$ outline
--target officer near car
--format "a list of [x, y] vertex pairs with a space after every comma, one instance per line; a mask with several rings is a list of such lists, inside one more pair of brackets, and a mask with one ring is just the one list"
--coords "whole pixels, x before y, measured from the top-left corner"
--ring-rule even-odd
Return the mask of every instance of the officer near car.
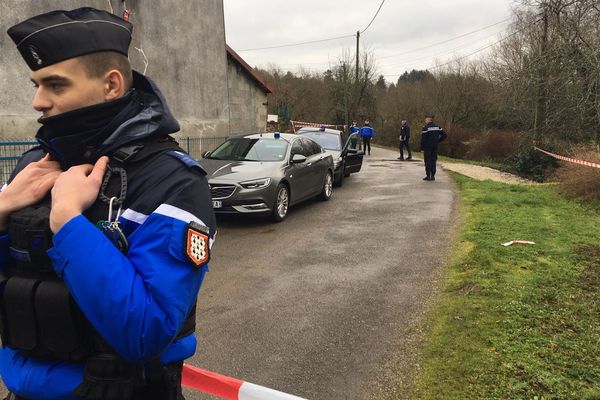
[[425, 124], [421, 131], [421, 139], [420, 146], [422, 151], [423, 151], [426, 175], [422, 180], [429, 181], [435, 181], [436, 167], [439, 143], [447, 138], [446, 132], [439, 126], [433, 122], [434, 116], [433, 114], [425, 114]]
[[411, 151], [409, 140], [410, 140], [410, 127], [406, 120], [402, 120], [401, 125], [399, 139], [399, 146], [400, 156], [397, 158], [400, 160], [404, 160], [404, 153], [403, 151], [406, 147], [408, 154], [407, 160], [412, 160], [412, 156]]
[[371, 141], [375, 136], [375, 132], [371, 126], [369, 120], [365, 120], [363, 127], [360, 128], [359, 135], [362, 140], [364, 153], [370, 155], [371, 151]]
[[358, 143], [358, 150], [362, 149], [361, 148], [361, 145], [358, 139], [358, 134], [360, 130], [357, 125], [357, 121], [353, 120], [351, 125], [349, 129], [349, 135], [356, 133], [356, 135], [355, 136], [351, 136], [350, 143], [350, 147], [354, 149], [356, 149]]
[[33, 108], [42, 114], [36, 138], [40, 145], [25, 153], [0, 194], [0, 302], [2, 346], [0, 350], [0, 376], [10, 392], [9, 399], [182, 399], [181, 380], [183, 360], [195, 354], [195, 301], [206, 272], [216, 228], [208, 184], [203, 168], [180, 148], [169, 135], [180, 129], [157, 85], [149, 78], [131, 69], [127, 56], [133, 28], [132, 24], [108, 12], [85, 7], [69, 11], [55, 11], [32, 17], [7, 30], [31, 71], [31, 80], [34, 84]]

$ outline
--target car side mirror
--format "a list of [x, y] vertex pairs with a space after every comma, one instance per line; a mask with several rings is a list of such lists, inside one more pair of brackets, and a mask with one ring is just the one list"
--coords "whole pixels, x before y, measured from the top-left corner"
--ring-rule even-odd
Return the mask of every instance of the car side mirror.
[[307, 159], [307, 157], [301, 154], [294, 154], [292, 158], [291, 162], [295, 164], [296, 163], [302, 163], [306, 161]]
[[212, 151], [206, 151], [201, 154], [202, 158], [208, 158], [210, 156], [211, 152]]

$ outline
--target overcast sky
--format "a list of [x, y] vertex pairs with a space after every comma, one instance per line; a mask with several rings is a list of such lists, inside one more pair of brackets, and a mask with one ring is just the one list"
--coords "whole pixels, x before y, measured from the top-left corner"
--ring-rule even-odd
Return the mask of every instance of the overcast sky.
[[[267, 67], [272, 64], [277, 65], [282, 69], [297, 72], [300, 67], [313, 71], [323, 71], [336, 62], [345, 50], [355, 53], [356, 31], [364, 31], [360, 36], [360, 49], [368, 49], [374, 54], [379, 73], [384, 75], [387, 81], [394, 81], [406, 70], [425, 69], [448, 62], [454, 57], [464, 57], [494, 43], [503, 37], [510, 19], [514, 0], [385, 0], [379, 13], [369, 28], [365, 30], [381, 4], [383, 0], [224, 0], [226, 41], [235, 50], [252, 66]], [[296, 46], [262, 50], [253, 49], [340, 37], [349, 36], [340, 39]], [[471, 55], [467, 59], [475, 59], [490, 51], [486, 49]]]

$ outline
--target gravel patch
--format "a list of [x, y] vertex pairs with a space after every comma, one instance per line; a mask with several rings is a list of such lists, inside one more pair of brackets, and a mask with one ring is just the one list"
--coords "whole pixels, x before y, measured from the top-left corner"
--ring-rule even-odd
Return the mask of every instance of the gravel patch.
[[512, 174], [486, 167], [468, 164], [442, 162], [438, 162], [438, 165], [446, 170], [453, 171], [477, 180], [491, 180], [504, 183], [513, 184], [537, 184], [536, 182], [522, 178]]

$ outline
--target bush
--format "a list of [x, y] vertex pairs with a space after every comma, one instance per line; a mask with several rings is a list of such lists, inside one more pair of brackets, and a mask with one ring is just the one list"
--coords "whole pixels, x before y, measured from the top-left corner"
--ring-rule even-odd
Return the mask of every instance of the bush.
[[520, 136], [517, 132], [504, 130], [493, 129], [481, 135], [469, 143], [469, 148], [465, 157], [471, 160], [490, 160], [500, 162], [510, 157], [519, 151]]
[[456, 126], [446, 131], [448, 135], [446, 140], [440, 144], [439, 152], [443, 155], [454, 158], [464, 159], [469, 150], [470, 143], [475, 139], [478, 134], [475, 130], [468, 129], [462, 127]]
[[[523, 140], [519, 147], [519, 151], [514, 155], [508, 158], [504, 161], [520, 176], [540, 182], [547, 180], [559, 166], [558, 160], [541, 152], [535, 150], [529, 141]], [[559, 153], [556, 149], [556, 145], [546, 144], [542, 147], [548, 151], [555, 153]]]
[[[559, 183], [559, 192], [570, 198], [579, 199], [589, 201], [600, 201], [600, 169], [589, 167], [568, 162], [560, 162], [562, 164], [555, 174], [555, 178]], [[573, 152], [572, 158], [588, 161], [600, 164], [600, 152], [591, 149], [581, 148]]]

